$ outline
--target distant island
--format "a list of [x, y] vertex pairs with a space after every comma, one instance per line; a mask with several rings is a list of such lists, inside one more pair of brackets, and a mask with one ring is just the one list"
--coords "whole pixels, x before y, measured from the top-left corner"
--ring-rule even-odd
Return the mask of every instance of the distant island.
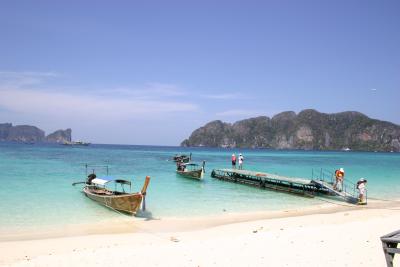
[[0, 123], [0, 141], [8, 141], [28, 143], [42, 142], [55, 143], [66, 143], [71, 142], [71, 138], [72, 130], [70, 129], [62, 130], [58, 130], [46, 136], [44, 131], [35, 126], [25, 125], [20, 125], [14, 126], [10, 123]]
[[331, 114], [321, 113], [312, 109], [306, 109], [297, 114], [291, 110], [277, 114], [271, 118], [264, 116], [242, 120], [231, 124], [218, 120], [210, 122], [192, 132], [189, 138], [182, 142], [181, 146], [195, 147], [202, 146], [211, 147], [288, 149], [317, 150], [337, 150], [378, 151], [393, 151], [400, 152], [400, 126], [389, 122], [372, 119], [361, 113], [352, 111]]

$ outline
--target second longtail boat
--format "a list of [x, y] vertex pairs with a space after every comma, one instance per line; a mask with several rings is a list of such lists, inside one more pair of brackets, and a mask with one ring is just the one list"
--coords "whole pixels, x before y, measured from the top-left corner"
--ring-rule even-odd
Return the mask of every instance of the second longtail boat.
[[205, 161], [203, 161], [202, 165], [201, 165], [194, 163], [188, 163], [178, 162], [177, 165], [177, 169], [176, 171], [179, 175], [196, 179], [200, 180], [203, 178], [205, 170]]

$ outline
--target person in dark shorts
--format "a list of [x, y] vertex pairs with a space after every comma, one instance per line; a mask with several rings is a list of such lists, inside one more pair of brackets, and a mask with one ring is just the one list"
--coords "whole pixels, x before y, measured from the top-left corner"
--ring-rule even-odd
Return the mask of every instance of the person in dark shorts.
[[232, 169], [236, 169], [236, 155], [234, 154], [233, 153], [231, 158], [232, 164]]

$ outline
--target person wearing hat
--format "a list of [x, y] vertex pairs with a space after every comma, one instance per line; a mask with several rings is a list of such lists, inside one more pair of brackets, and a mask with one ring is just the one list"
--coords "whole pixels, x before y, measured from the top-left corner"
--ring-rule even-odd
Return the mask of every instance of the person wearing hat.
[[361, 179], [357, 182], [357, 188], [359, 191], [359, 195], [358, 204], [366, 204], [365, 194], [366, 192], [366, 186], [367, 180], [363, 178], [359, 178]]
[[239, 169], [242, 170], [243, 168], [243, 164], [244, 158], [240, 152], [239, 157]]
[[341, 169], [335, 171], [335, 184], [333, 185], [333, 189], [335, 190], [342, 191], [343, 182], [344, 178], [344, 170], [343, 168], [339, 168]]
[[231, 159], [232, 165], [232, 169], [236, 169], [236, 155], [234, 154], [233, 153]]

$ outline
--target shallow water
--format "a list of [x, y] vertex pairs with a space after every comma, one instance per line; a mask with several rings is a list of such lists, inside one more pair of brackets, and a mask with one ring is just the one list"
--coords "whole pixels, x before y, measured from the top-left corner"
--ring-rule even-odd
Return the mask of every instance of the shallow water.
[[[170, 217], [189, 217], [207, 215], [217, 215], [226, 212], [260, 211], [302, 207], [320, 203], [319, 199], [311, 199], [220, 181], [210, 177], [211, 169], [216, 168], [229, 168], [231, 152], [243, 153], [245, 160], [245, 169], [261, 171], [288, 176], [311, 178], [313, 168], [316, 173], [322, 168], [332, 171], [342, 166], [346, 171], [345, 179], [355, 181], [362, 177], [368, 180], [368, 197], [391, 199], [399, 198], [400, 186], [400, 153], [293, 151], [193, 148], [113, 145], [93, 145], [86, 147], [72, 147], [59, 145], [0, 143], [0, 180], [1, 184], [0, 199], [0, 230], [15, 230], [49, 226], [99, 222], [105, 220], [111, 220], [124, 216], [103, 207], [85, 197], [81, 192], [82, 185], [71, 186], [73, 182], [85, 180], [85, 163], [94, 164], [108, 164], [111, 176], [133, 180], [134, 191], [140, 191], [146, 175], [152, 176], [146, 201], [147, 213], [142, 215], [151, 216], [155, 218]], [[193, 152], [193, 161], [206, 161], [206, 175], [203, 181], [194, 180], [176, 175], [174, 163], [168, 160], [175, 154]]]

